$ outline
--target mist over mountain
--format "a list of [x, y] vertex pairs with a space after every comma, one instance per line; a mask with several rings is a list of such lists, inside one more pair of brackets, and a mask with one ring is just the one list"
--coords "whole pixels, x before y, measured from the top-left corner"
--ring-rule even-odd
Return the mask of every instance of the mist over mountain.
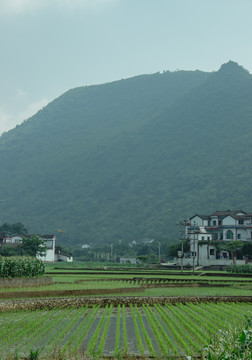
[[252, 154], [252, 76], [241, 66], [231, 61], [222, 65], [217, 72], [186, 71], [168, 72], [139, 76], [102, 85], [75, 88], [62, 95], [21, 125], [0, 137], [0, 163], [2, 171], [1, 182], [0, 222], [23, 222], [30, 232], [43, 233], [54, 233], [63, 228], [62, 243], [95, 243], [136, 240], [146, 238], [157, 238], [165, 236], [172, 240], [178, 237], [175, 223], [196, 213], [207, 213], [220, 209], [235, 209], [252, 210], [252, 196], [251, 192], [252, 172], [250, 161]]

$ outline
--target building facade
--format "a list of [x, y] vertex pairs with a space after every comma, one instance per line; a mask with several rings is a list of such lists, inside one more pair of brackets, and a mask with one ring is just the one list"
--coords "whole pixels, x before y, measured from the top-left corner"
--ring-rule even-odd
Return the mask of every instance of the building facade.
[[44, 262], [54, 262], [55, 260], [55, 248], [56, 236], [54, 235], [40, 235], [46, 246], [46, 252], [44, 256], [41, 256], [37, 255], [37, 257], [38, 259], [43, 261]]
[[247, 213], [241, 210], [232, 211], [228, 210], [226, 211], [217, 211], [209, 215], [196, 214], [189, 219], [184, 223], [185, 229], [184, 228], [185, 239], [190, 243], [190, 251], [185, 256], [183, 260], [185, 265], [194, 265], [198, 266], [213, 265], [228, 265], [232, 263], [243, 264], [246, 262], [246, 258], [236, 260], [236, 252], [230, 252], [225, 244], [231, 241], [236, 240], [243, 242], [252, 241], [252, 213]]

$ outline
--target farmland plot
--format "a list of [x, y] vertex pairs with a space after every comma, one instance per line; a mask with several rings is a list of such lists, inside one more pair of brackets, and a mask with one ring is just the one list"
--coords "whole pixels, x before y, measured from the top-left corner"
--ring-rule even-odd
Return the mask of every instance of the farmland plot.
[[191, 304], [176, 304], [175, 305], [167, 304], [163, 306], [158, 304], [154, 306], [145, 305], [138, 307], [132, 303], [131, 307], [108, 305], [103, 309], [99, 306], [62, 309], [10, 312], [0, 313], [0, 351], [1, 359], [12, 353], [17, 353], [21, 356], [25, 356], [32, 350], [40, 349], [41, 357], [47, 358], [57, 349], [66, 354], [108, 355], [115, 356], [122, 354], [159, 356], [164, 355], [187, 355], [199, 353], [204, 345], [220, 330], [225, 330], [243, 323], [245, 319], [245, 315], [251, 317], [252, 311], [252, 305], [244, 303], [234, 304], [217, 304], [209, 303]]

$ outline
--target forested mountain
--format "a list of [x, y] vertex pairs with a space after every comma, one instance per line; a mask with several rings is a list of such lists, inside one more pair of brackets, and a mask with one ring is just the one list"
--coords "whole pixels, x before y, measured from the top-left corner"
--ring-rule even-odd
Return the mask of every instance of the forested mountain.
[[252, 156], [252, 77], [244, 68], [230, 61], [215, 72], [188, 71], [166, 72], [161, 74], [145, 75], [102, 85], [76, 88], [64, 94], [19, 126], [0, 137], [1, 190], [0, 221], [10, 223], [23, 222], [30, 232], [43, 233], [53, 233], [63, 228], [62, 241], [69, 243], [96, 243], [134, 240], [166, 236], [174, 240], [178, 235], [175, 223], [196, 213], [207, 213], [220, 209], [241, 208], [252, 212], [252, 195], [250, 191], [252, 179], [252, 169], [249, 162]]

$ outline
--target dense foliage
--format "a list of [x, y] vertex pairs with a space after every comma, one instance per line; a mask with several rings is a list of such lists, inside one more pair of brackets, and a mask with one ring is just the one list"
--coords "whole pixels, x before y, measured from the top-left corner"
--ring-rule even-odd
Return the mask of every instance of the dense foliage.
[[23, 237], [22, 240], [22, 244], [20, 244], [21, 252], [26, 254], [30, 256], [35, 256], [39, 255], [40, 256], [44, 256], [46, 253], [46, 246], [44, 241], [41, 237], [34, 234], [28, 237]]
[[219, 330], [218, 335], [214, 337], [209, 345], [205, 347], [204, 351], [205, 357], [210, 360], [224, 360], [228, 359], [237, 360], [246, 360], [252, 358], [252, 328], [251, 317], [246, 316], [246, 325], [240, 331], [240, 327], [231, 329], [227, 331], [223, 331]]
[[251, 275], [252, 271], [252, 266], [247, 264], [248, 265], [239, 265], [233, 264], [227, 267], [227, 272], [234, 273], [244, 273], [242, 274], [250, 273]]
[[6, 223], [0, 226], [1, 233], [3, 237], [7, 237], [13, 235], [22, 235], [22, 242], [15, 244], [3, 243], [3, 246], [0, 246], [0, 256], [32, 256], [36, 257], [38, 255], [43, 257], [46, 253], [46, 245], [44, 240], [39, 236], [34, 234], [27, 236], [27, 230], [23, 224], [19, 223], [15, 224], [8, 224]]
[[179, 236], [175, 223], [197, 213], [209, 213], [218, 209], [241, 208], [246, 211], [251, 211], [252, 195], [250, 190], [252, 180], [250, 162], [252, 154], [252, 76], [238, 64], [230, 62], [221, 67], [219, 71], [211, 73], [185, 71], [141, 76], [104, 85], [77, 88], [69, 91], [54, 101], [30, 119], [0, 138], [0, 165], [6, 175], [0, 178], [2, 196], [0, 222], [21, 221], [26, 224], [32, 232], [53, 233], [59, 229], [65, 230], [58, 234], [58, 240], [67, 243], [89, 243], [105, 244], [121, 240], [126, 242], [146, 238], [152, 239], [167, 235], [171, 239]]
[[39, 260], [35, 258], [29, 257], [1, 257], [0, 255], [0, 278], [4, 278], [25, 277], [33, 277], [41, 275], [43, 275], [45, 270], [45, 266], [42, 261]]
[[12, 224], [4, 223], [4, 224], [0, 226], [0, 234], [15, 235], [27, 235], [27, 230], [22, 223], [16, 223]]

